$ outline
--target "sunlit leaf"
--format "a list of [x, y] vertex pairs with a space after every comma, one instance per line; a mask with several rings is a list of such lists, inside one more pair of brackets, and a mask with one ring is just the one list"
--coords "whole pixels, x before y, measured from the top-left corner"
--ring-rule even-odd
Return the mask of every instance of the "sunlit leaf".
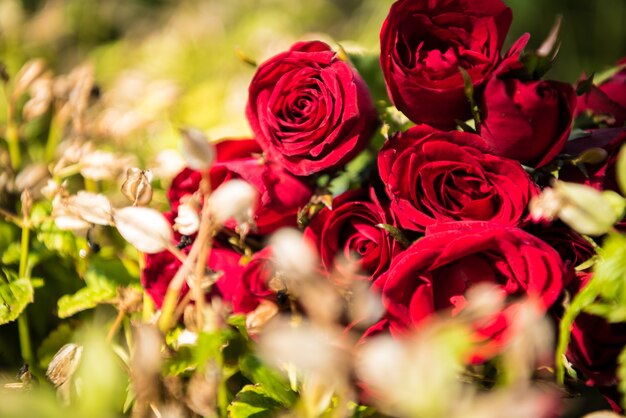
[[13, 321], [19, 317], [19, 316], [29, 303], [33, 302], [33, 295], [34, 291], [31, 283], [28, 278], [19, 278], [13, 273], [5, 271], [8, 277], [2, 280], [5, 281], [0, 284], [0, 325]]
[[256, 418], [273, 417], [280, 413], [284, 408], [280, 403], [266, 393], [264, 389], [261, 385], [247, 385], [237, 394], [234, 401], [228, 406], [228, 415], [233, 418], [245, 418], [252, 417]]

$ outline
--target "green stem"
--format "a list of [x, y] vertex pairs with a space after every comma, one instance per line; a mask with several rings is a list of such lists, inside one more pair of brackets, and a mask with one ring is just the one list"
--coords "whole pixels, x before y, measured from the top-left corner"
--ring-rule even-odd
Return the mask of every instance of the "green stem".
[[[32, 367], [34, 367], [34, 359], [30, 337], [27, 313], [25, 309], [17, 319], [20, 345], [22, 357], [25, 363], [29, 364]], [[19, 278], [23, 278], [27, 277], [28, 270], [27, 268], [29, 245], [30, 229], [26, 226], [22, 227], [21, 244], [20, 260], [19, 269]]]
[[22, 163], [21, 158], [21, 153], [19, 139], [19, 132], [18, 128], [15, 123], [13, 115], [13, 109], [11, 104], [9, 102], [7, 116], [6, 136], [6, 140], [8, 144], [9, 151], [11, 163], [13, 168], [14, 172], [18, 172], [20, 168]]
[[54, 159], [56, 151], [57, 146], [60, 138], [62, 129], [62, 125], [59, 117], [57, 113], [53, 113], [50, 125], [45, 151], [45, 158], [46, 162], [50, 162]]
[[88, 178], [84, 178], [84, 180], [85, 190], [92, 193], [99, 193], [99, 186], [97, 181]]

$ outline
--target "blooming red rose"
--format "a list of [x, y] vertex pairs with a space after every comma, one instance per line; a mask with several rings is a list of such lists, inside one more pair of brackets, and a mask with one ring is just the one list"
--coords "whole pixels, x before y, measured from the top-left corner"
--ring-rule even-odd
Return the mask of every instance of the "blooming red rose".
[[[388, 271], [375, 281], [374, 287], [380, 290], [391, 332], [396, 332], [418, 324], [435, 312], [453, 308], [462, 309], [465, 303], [464, 294], [472, 285], [485, 282], [497, 284], [507, 296], [528, 296], [536, 298], [546, 310], [556, 301], [562, 291], [564, 267], [558, 253], [546, 243], [518, 228], [483, 222], [457, 222], [441, 225], [428, 231], [425, 237], [419, 240], [393, 260]], [[502, 327], [497, 325], [494, 332], [500, 332]]]
[[246, 115], [253, 131], [269, 159], [277, 162], [295, 175], [304, 176], [340, 167], [350, 160], [366, 147], [378, 123], [377, 114], [365, 83], [350, 65], [338, 57], [327, 44], [317, 41], [296, 43], [287, 51], [277, 55], [260, 65], [250, 84]]
[[592, 85], [589, 91], [578, 98], [578, 114], [584, 113], [609, 116], [607, 118], [603, 118], [603, 122], [611, 126], [623, 126], [626, 122], [626, 57], [621, 59], [618, 63], [620, 70], [610, 78], [597, 86]]
[[332, 209], [324, 208], [315, 216], [305, 231], [305, 237], [312, 240], [318, 249], [323, 267], [329, 273], [333, 272], [342, 276], [345, 263], [336, 258], [341, 255], [346, 261], [355, 263], [362, 270], [356, 274], [350, 274], [351, 278], [359, 278], [372, 281], [386, 270], [392, 258], [402, 250], [400, 244], [385, 230], [380, 227], [381, 224], [395, 225], [395, 223], [389, 213], [377, 199], [373, 190], [348, 191], [334, 199], [332, 203]]
[[[255, 141], [249, 140], [229, 140], [217, 143], [217, 158], [210, 170], [211, 187], [216, 188], [221, 184], [233, 178], [240, 178], [251, 184], [259, 192], [259, 200], [253, 216], [256, 226], [255, 232], [262, 234], [270, 233], [283, 226], [296, 226], [298, 209], [307, 204], [312, 194], [311, 188], [302, 181], [289, 173], [277, 164], [270, 162], [266, 162], [253, 154], [262, 152]], [[174, 179], [168, 191], [168, 196], [172, 209], [176, 210], [182, 197], [186, 195], [191, 195], [198, 190], [201, 178], [201, 172], [189, 169], [185, 169]], [[233, 223], [226, 226], [234, 227]]]
[[400, 0], [393, 4], [380, 32], [381, 51], [380, 60], [389, 95], [395, 106], [411, 120], [417, 123], [427, 123], [434, 126], [445, 128], [454, 126], [455, 119], [465, 120], [471, 116], [470, 106], [464, 92], [464, 83], [459, 67], [465, 68], [475, 87], [480, 87], [500, 61], [500, 51], [512, 19], [511, 10], [500, 0], [471, 1], [467, 0], [432, 0], [426, 1]]
[[487, 82], [480, 103], [482, 122], [480, 126], [480, 134], [489, 145], [496, 155], [518, 160], [527, 165], [539, 167], [545, 165], [555, 158], [564, 147], [572, 127], [577, 97], [573, 87], [569, 84], [555, 81], [523, 81], [511, 78], [494, 77]]
[[479, 136], [460, 132], [442, 132], [421, 124], [391, 138], [380, 151], [378, 162], [380, 174], [391, 201], [391, 209], [398, 218], [400, 225], [406, 229], [423, 232], [427, 226], [440, 222], [467, 220], [482, 220], [517, 226], [525, 215], [530, 198], [536, 193], [536, 186], [518, 162], [492, 155]]

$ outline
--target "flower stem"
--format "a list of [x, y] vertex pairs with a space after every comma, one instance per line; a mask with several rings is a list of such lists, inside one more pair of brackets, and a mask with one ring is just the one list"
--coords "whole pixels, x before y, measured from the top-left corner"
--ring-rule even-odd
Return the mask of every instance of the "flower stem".
[[15, 124], [13, 106], [11, 102], [8, 105], [7, 117], [6, 136], [6, 140], [8, 145], [11, 164], [14, 172], [18, 172], [20, 168], [22, 163], [20, 146], [19, 139], [19, 130], [17, 125]]
[[[23, 311], [17, 320], [20, 345], [22, 357], [25, 363], [33, 366], [34, 358], [30, 339], [28, 319], [26, 311]], [[27, 267], [29, 246], [30, 230], [28, 226], [24, 225], [22, 229], [21, 242], [21, 247], [19, 269], [18, 274], [19, 278], [25, 278], [27, 275]]]

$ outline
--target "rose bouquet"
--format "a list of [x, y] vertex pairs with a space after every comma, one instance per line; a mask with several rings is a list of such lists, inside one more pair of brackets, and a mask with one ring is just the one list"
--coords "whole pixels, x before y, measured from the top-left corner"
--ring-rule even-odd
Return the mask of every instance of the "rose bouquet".
[[[256, 65], [249, 86], [245, 114], [253, 137], [210, 140], [197, 128], [180, 129], [184, 164], [166, 188], [166, 212], [148, 207], [154, 194], [150, 171], [129, 168], [121, 190], [133, 205], [121, 206], [95, 190], [74, 192], [66, 181], [84, 154], [84, 144], [66, 141], [66, 149], [80, 155], [72, 161], [59, 160], [43, 193], [51, 202], [55, 230], [85, 231], [92, 262], [84, 267], [87, 286], [58, 302], [58, 312], [66, 317], [105, 302], [114, 303], [119, 313], [109, 329], [108, 341], [115, 341], [126, 318], [133, 318], [115, 352], [124, 361], [130, 380], [126, 404], [134, 416], [319, 416], [521, 417], [562, 416], [578, 397], [621, 412], [626, 372], [626, 235], [622, 234], [626, 186], [626, 127], [626, 65], [623, 60], [603, 75], [582, 76], [576, 86], [544, 78], [558, 52], [560, 19], [537, 51], [527, 50], [528, 34], [503, 51], [513, 12], [501, 1], [433, 0], [397, 0], [380, 29], [379, 67], [361, 53], [320, 41], [302, 41]], [[47, 376], [66, 403], [79, 403], [98, 388], [81, 389], [87, 358], [107, 345], [86, 341], [64, 345], [47, 365]], [[89, 81], [83, 76], [53, 103], [61, 111], [55, 117], [79, 132], [89, 104]], [[19, 292], [33, 294], [28, 262], [20, 259], [18, 276], [7, 279], [4, 323], [19, 318]], [[122, 237], [140, 252], [140, 287], [133, 284], [120, 252], [106, 257], [90, 234], [97, 234], [114, 249]], [[44, 70], [26, 66], [20, 79], [27, 89], [44, 78]], [[28, 190], [22, 194], [23, 231], [30, 231], [32, 199]], [[14, 170], [19, 168], [19, 150], [7, 135]], [[102, 155], [89, 173], [80, 172], [88, 180], [102, 165]], [[37, 96], [32, 93], [22, 112], [35, 108]], [[103, 275], [116, 277], [113, 284], [99, 279]]]

